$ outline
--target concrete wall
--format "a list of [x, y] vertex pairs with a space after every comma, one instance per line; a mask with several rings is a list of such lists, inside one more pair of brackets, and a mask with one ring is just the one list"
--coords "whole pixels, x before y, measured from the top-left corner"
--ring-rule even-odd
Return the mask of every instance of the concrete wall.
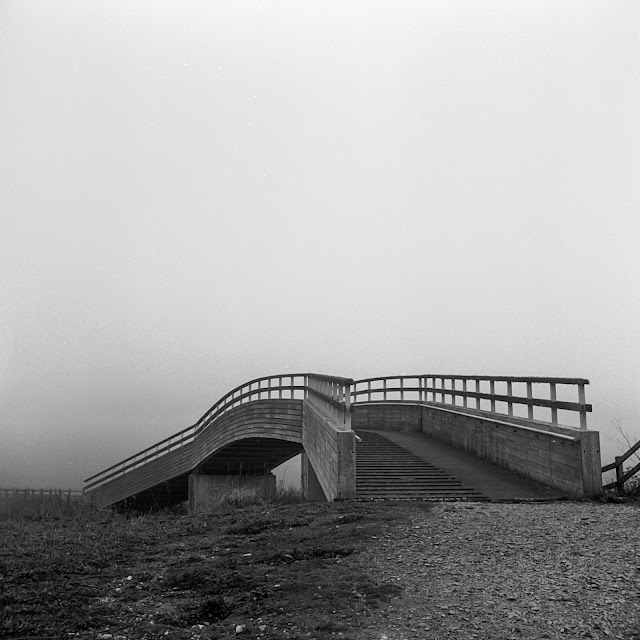
[[338, 425], [331, 423], [329, 419], [315, 407], [304, 400], [303, 406], [302, 433], [302, 444], [306, 455], [324, 495], [328, 501], [339, 499], [349, 499], [355, 497], [355, 434], [351, 431], [346, 431]]
[[522, 419], [511, 421], [505, 416], [504, 420], [496, 418], [490, 414], [477, 411], [456, 411], [447, 408], [426, 404], [420, 405], [386, 403], [382, 404], [356, 405], [353, 409], [352, 428], [406, 431], [420, 431], [431, 437], [559, 489], [574, 497], [589, 497], [602, 494], [602, 487], [599, 440], [599, 432], [553, 426]]

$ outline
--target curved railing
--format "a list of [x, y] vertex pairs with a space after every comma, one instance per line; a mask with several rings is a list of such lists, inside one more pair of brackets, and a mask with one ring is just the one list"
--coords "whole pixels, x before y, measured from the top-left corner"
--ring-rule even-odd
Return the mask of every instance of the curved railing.
[[257, 378], [238, 386], [220, 399], [194, 424], [161, 441], [86, 479], [84, 491], [89, 491], [140, 466], [193, 442], [204, 429], [212, 428], [218, 418], [237, 406], [258, 400], [305, 399], [331, 416], [335, 423], [346, 430], [350, 430], [350, 414], [351, 386], [354, 380], [311, 373], [297, 373], [295, 374], [282, 374]]
[[[468, 409], [501, 414], [514, 418], [514, 407], [526, 407], [526, 419], [558, 426], [558, 410], [579, 413], [579, 425], [582, 430], [587, 428], [587, 412], [592, 412], [592, 406], [585, 403], [585, 385], [590, 383], [587, 379], [551, 377], [521, 377], [426, 374], [414, 375], [388, 376], [362, 379], [354, 382], [352, 389], [352, 405], [368, 402], [395, 402], [434, 403], [460, 409]], [[562, 395], [577, 391], [577, 401], [558, 399], [558, 388], [562, 384]], [[534, 414], [534, 407], [550, 409], [550, 420]], [[514, 385], [524, 385], [525, 396], [514, 393]], [[539, 385], [544, 385], [543, 393], [534, 395], [534, 390], [539, 391]], [[484, 400], [485, 408], [480, 405]]]

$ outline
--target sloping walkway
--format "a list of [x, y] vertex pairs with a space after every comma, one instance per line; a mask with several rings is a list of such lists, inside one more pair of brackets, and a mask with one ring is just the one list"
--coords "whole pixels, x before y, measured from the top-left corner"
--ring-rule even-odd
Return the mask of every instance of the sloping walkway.
[[375, 431], [380, 434], [457, 479], [466, 486], [479, 492], [488, 497], [492, 502], [527, 500], [556, 500], [568, 497], [558, 490], [458, 449], [417, 432]]

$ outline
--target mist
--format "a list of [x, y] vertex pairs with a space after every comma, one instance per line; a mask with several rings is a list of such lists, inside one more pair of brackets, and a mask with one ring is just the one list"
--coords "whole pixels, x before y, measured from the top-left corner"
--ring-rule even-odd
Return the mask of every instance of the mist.
[[407, 373], [588, 377], [589, 427], [600, 431], [604, 463], [623, 450], [618, 430], [640, 439], [640, 358], [638, 276], [640, 133], [640, 5], [634, 2], [253, 2], [209, 3], [10, 0], [0, 3], [0, 429], [0, 487], [81, 487], [84, 478], [193, 423], [222, 395], [249, 379], [270, 374], [307, 371], [356, 378]]

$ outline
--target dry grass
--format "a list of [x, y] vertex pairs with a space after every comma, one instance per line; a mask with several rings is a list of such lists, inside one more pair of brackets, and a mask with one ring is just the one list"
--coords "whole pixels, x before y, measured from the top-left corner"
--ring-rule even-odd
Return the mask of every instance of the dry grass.
[[[379, 583], [370, 574], [362, 553], [387, 525], [405, 512], [389, 505], [348, 503], [326, 504], [267, 502], [249, 491], [228, 496], [215, 515], [187, 516], [168, 511], [140, 516], [126, 516], [82, 508], [70, 517], [12, 517], [0, 528], [0, 638], [66, 637], [71, 633], [90, 639], [106, 633], [132, 640], [169, 637], [178, 639], [255, 637], [262, 638], [353, 638], [352, 621], [382, 607], [400, 591], [393, 581]], [[295, 491], [281, 492], [280, 499], [286, 502], [296, 499]]]
[[37, 491], [24, 490], [19, 492], [0, 492], [0, 520], [17, 519], [33, 519], [49, 517], [54, 518], [64, 518], [73, 517], [91, 509], [89, 504], [78, 492], [58, 491]]

